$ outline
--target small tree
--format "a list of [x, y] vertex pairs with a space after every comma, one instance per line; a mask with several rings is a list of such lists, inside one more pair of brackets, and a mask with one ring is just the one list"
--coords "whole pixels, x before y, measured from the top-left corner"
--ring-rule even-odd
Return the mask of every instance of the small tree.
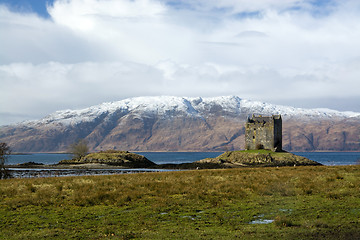
[[83, 139], [80, 139], [71, 145], [69, 150], [72, 155], [73, 155], [73, 159], [75, 159], [79, 160], [83, 157], [86, 156], [89, 151], [88, 144], [87, 146], [87, 141]]
[[10, 148], [6, 143], [2, 142], [1, 144], [0, 142], [0, 179], [5, 178], [11, 177], [10, 176], [10, 175], [6, 168], [5, 169], [5, 164], [8, 158], [11, 153], [11, 149]]

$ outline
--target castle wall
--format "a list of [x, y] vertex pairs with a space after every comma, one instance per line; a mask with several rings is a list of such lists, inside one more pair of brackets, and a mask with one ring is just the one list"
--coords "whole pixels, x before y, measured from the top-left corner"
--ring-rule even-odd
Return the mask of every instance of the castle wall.
[[258, 117], [253, 116], [253, 117], [248, 119], [247, 123], [245, 125], [245, 149], [247, 150], [266, 149], [274, 151], [278, 151], [282, 149], [282, 121], [280, 116], [274, 116], [268, 117], [256, 116]]
[[275, 150], [279, 151], [282, 150], [282, 120], [280, 116], [279, 119], [274, 119], [274, 145]]

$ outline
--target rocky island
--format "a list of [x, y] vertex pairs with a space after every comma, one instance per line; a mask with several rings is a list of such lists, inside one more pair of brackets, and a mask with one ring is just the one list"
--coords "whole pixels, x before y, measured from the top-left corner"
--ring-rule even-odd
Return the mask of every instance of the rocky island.
[[266, 167], [289, 166], [312, 166], [321, 165], [320, 163], [310, 160], [304, 157], [299, 156], [285, 151], [281, 152], [273, 152], [269, 150], [247, 150], [243, 151], [233, 151], [227, 152], [215, 158], [209, 158], [198, 161], [197, 163], [202, 164], [217, 164], [224, 167], [249, 167], [253, 166]]
[[156, 164], [149, 160], [145, 157], [141, 155], [135, 153], [131, 153], [127, 151], [106, 150], [108, 151], [102, 151], [94, 153], [87, 154], [87, 155], [79, 159], [63, 160], [58, 163], [58, 165], [76, 165], [85, 164], [90, 165], [88, 164], [105, 165], [128, 168], [150, 168], [156, 166]]
[[267, 167], [290, 166], [310, 166], [322, 165], [319, 163], [308, 159], [288, 152], [275, 152], [268, 150], [254, 150], [232, 151], [226, 152], [215, 158], [207, 158], [191, 163], [169, 164], [157, 164], [149, 160], [144, 156], [126, 151], [119, 151], [109, 150], [96, 153], [91, 153], [80, 159], [62, 160], [56, 165], [56, 168], [100, 168], [104, 169], [115, 168], [140, 168], [163, 169], [190, 169], [209, 169], [228, 168], [251, 167]]
[[119, 151], [109, 150], [96, 153], [91, 153], [79, 159], [63, 160], [56, 164], [49, 165], [30, 162], [13, 166], [6, 166], [12, 168], [10, 171], [12, 176], [16, 178], [33, 177], [52, 177], [69, 176], [92, 175], [103, 175], [148, 172], [179, 170], [219, 169], [230, 168], [259, 167], [299, 166], [316, 166], [321, 164], [303, 157], [286, 152], [273, 152], [269, 150], [258, 150], [232, 151], [226, 152], [217, 157], [204, 159], [190, 163], [170, 164], [157, 164], [149, 160], [144, 156], [126, 151]]

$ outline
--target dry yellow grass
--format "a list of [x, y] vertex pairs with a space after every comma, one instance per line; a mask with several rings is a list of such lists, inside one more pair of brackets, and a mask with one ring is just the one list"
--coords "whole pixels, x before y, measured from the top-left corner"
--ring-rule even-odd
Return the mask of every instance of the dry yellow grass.
[[[339, 166], [335, 167], [323, 166], [303, 167], [255, 168], [187, 171], [117, 175], [26, 179], [0, 180], [0, 219], [7, 219], [0, 224], [0, 238], [20, 239], [27, 235], [29, 239], [50, 237], [59, 239], [80, 238], [98, 239], [111, 237], [120, 239], [139, 238], [171, 239], [195, 238], [232, 239], [236, 236], [247, 239], [272, 239], [281, 233], [284, 238], [315, 239], [323, 235], [330, 239], [341, 239], [345, 237], [360, 237], [359, 225], [360, 213], [360, 166]], [[269, 224], [249, 224], [253, 221], [262, 219], [275, 221]], [[90, 235], [88, 228], [93, 229]]]

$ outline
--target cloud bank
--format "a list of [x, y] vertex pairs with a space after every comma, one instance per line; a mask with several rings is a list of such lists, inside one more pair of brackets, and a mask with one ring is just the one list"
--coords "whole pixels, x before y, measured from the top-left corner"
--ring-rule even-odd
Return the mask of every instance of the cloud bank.
[[253, 1], [237, 0], [213, 1], [197, 0], [193, 1], [117, 0], [58, 0], [47, 7], [50, 18], [46, 19], [35, 14], [14, 12], [0, 4], [0, 33], [2, 40], [0, 55], [1, 103], [0, 110], [1, 124], [40, 117], [59, 109], [84, 107], [103, 102], [119, 100], [128, 97], [148, 95], [203, 96], [236, 95], [241, 97], [288, 105], [294, 104], [305, 107], [335, 107], [340, 110], [360, 111], [360, 51], [360, 3], [354, 0], [336, 1], [305, 1], [291, 0], [281, 1], [269, 0]]

